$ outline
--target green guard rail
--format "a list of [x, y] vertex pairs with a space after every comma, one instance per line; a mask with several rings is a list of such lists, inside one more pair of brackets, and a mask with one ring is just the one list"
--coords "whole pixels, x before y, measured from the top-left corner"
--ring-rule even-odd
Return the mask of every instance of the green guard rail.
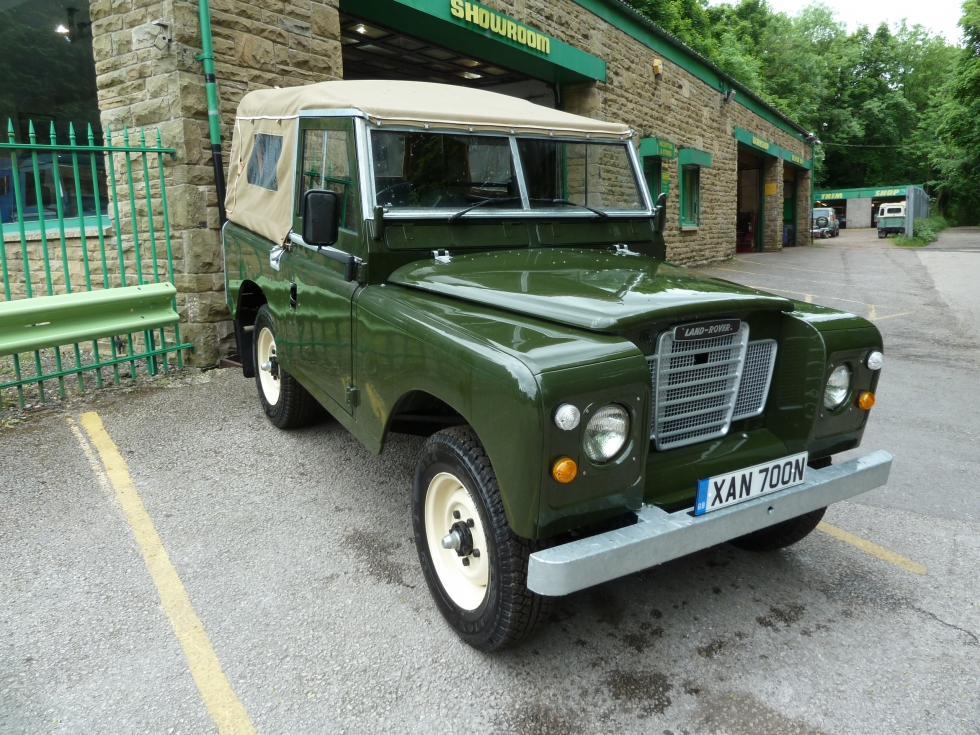
[[172, 304], [177, 291], [170, 282], [158, 283], [0, 302], [0, 356], [11, 355], [62, 345], [156, 329], [177, 323], [179, 318]]

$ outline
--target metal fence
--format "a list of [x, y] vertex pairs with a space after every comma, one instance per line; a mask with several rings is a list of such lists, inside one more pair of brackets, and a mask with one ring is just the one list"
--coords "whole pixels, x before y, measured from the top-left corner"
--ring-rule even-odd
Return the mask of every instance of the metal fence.
[[[68, 144], [59, 143], [53, 121], [45, 143], [40, 142], [32, 122], [27, 125], [27, 142], [16, 140], [13, 122], [8, 120], [6, 143], [0, 143], [0, 227], [3, 237], [0, 258], [4, 302], [175, 280], [164, 172], [164, 156], [176, 157], [176, 150], [162, 146], [159, 130], [155, 132], [155, 145], [148, 145], [142, 128], [133, 142], [127, 128], [115, 136], [109, 128], [98, 142], [90, 125], [84, 142], [77, 141], [73, 125], [68, 128]], [[0, 411], [13, 396], [19, 406], [51, 398], [49, 381], [56, 381], [58, 397], [104, 385], [107, 370], [113, 383], [171, 369], [169, 354], [182, 367], [182, 350], [193, 347], [181, 341], [179, 325], [162, 328], [0, 358]]]

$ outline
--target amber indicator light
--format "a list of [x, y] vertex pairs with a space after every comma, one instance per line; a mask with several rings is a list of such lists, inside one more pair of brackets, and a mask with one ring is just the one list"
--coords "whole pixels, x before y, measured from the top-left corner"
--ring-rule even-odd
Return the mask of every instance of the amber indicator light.
[[570, 458], [566, 457], [562, 457], [555, 462], [552, 468], [552, 475], [554, 479], [560, 483], [565, 484], [570, 483], [577, 475], [577, 464]]
[[871, 409], [875, 403], [875, 395], [869, 391], [864, 391], [859, 396], [857, 404], [860, 409], [867, 410]]

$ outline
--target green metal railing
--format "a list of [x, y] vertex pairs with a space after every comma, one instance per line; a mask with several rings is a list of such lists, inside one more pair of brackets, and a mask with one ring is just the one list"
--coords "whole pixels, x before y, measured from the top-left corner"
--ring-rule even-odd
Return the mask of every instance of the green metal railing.
[[[33, 123], [29, 123], [28, 142], [17, 141], [12, 121], [7, 121], [8, 142], [0, 143], [0, 275], [3, 281], [3, 301], [173, 281], [174, 273], [163, 156], [177, 157], [175, 149], [163, 147], [158, 129], [154, 145], [148, 145], [142, 128], [134, 145], [125, 127], [115, 143], [109, 127], [100, 146], [89, 124], [86, 143], [77, 141], [74, 126], [69, 126], [68, 145], [58, 143], [54, 122], [49, 129], [49, 142], [39, 144]], [[85, 392], [86, 382], [102, 388], [105, 370], [111, 370], [113, 383], [120, 384], [120, 367], [129, 366], [129, 378], [134, 379], [144, 369], [150, 376], [170, 369], [169, 356], [175, 353], [177, 367], [183, 366], [182, 350], [194, 347], [181, 341], [179, 325], [172, 326], [0, 358], [0, 411], [5, 407], [5, 392], [16, 392], [16, 403], [22, 407], [36, 397], [24, 390], [31, 385], [39, 402], [50, 398], [45, 381], [57, 381], [58, 396], [67, 397], [66, 379], [73, 375], [79, 392]]]

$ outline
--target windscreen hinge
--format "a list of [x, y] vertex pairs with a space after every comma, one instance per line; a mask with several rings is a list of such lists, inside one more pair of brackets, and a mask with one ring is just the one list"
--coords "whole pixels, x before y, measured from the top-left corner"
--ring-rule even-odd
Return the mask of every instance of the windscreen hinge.
[[448, 250], [442, 249], [436, 249], [432, 251], [433, 253], [433, 257], [437, 263], [446, 264], [451, 262], [452, 258], [451, 254]]
[[610, 250], [617, 255], [637, 255], [640, 254], [630, 250], [626, 244], [622, 243], [617, 243], [610, 246]]

